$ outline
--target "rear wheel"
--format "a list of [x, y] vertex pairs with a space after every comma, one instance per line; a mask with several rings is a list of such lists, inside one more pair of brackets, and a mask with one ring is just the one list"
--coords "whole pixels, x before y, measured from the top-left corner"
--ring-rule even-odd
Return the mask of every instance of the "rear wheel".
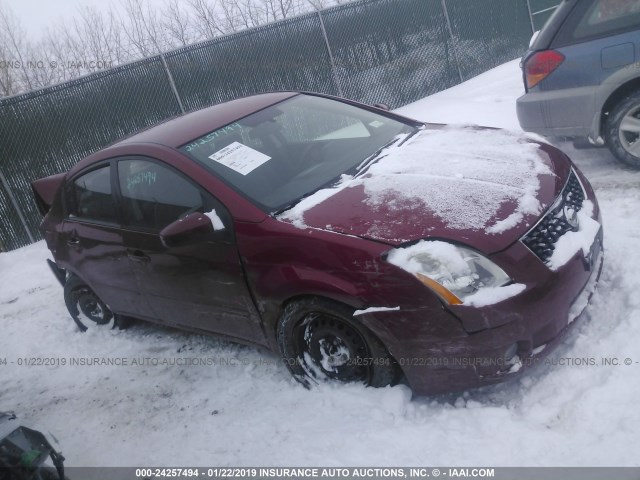
[[353, 319], [353, 308], [324, 299], [314, 298], [293, 302], [286, 307], [278, 326], [278, 343], [283, 357], [296, 379], [308, 386], [311, 382], [334, 380], [349, 383], [362, 383], [369, 386], [380, 387], [392, 384], [396, 378], [397, 366], [383, 344], [367, 329]]
[[608, 147], [617, 159], [634, 168], [640, 168], [640, 90], [627, 96], [620, 100], [609, 114], [605, 127], [605, 135]]
[[81, 331], [85, 331], [88, 329], [87, 324], [106, 325], [114, 318], [114, 314], [99, 298], [85, 282], [75, 275], [71, 275], [67, 280], [64, 287], [64, 295], [65, 303], [69, 312]]

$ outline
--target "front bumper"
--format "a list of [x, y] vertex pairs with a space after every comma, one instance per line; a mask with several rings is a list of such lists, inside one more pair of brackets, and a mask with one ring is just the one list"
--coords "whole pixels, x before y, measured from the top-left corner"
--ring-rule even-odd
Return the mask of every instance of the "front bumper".
[[[415, 338], [397, 338], [390, 350], [403, 372], [413, 391], [419, 395], [447, 393], [503, 382], [521, 375], [530, 367], [538, 363], [562, 342], [563, 337], [581, 318], [596, 288], [602, 268], [604, 256], [601, 252], [590, 272], [585, 272], [583, 259], [576, 258], [566, 266], [555, 282], [557, 291], [540, 296], [539, 289], [534, 288], [520, 296], [493, 306], [476, 309], [475, 314], [505, 321], [503, 325], [456, 338], [419, 337]], [[412, 311], [381, 312], [387, 325], [394, 321], [399, 325], [424, 321], [423, 312], [419, 310]]]
[[[461, 305], [443, 307], [439, 312], [425, 307], [405, 308], [400, 310], [374, 313], [367, 321], [371, 329], [379, 335], [402, 370], [410, 386], [416, 394], [431, 394], [446, 393], [498, 383], [518, 376], [549, 354], [582, 315], [596, 288], [603, 265], [602, 232], [601, 227], [593, 245], [598, 246], [585, 255], [581, 249], [559, 269], [552, 270], [519, 240], [510, 247], [490, 257], [507, 271], [515, 282], [526, 285], [523, 292], [502, 302], [480, 308]], [[588, 182], [579, 174], [580, 179], [585, 188], [586, 199], [593, 203], [593, 218], [602, 224], [596, 199]]]

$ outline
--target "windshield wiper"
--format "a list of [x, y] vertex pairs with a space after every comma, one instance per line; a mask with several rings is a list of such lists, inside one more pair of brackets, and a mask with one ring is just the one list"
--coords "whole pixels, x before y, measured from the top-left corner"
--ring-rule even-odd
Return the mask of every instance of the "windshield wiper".
[[336, 179], [334, 178], [332, 181], [328, 182], [316, 189], [309, 192], [294, 200], [282, 207], [270, 213], [271, 217], [276, 217], [285, 212], [293, 208], [303, 200], [313, 195], [319, 191], [325, 189], [331, 188], [339, 184], [340, 178]]
[[283, 207], [270, 213], [271, 217], [276, 217], [289, 210], [292, 208], [305, 198], [305, 196], [304, 196], [297, 199], [296, 200], [287, 204]]
[[378, 161], [385, 156], [380, 156], [383, 151], [398, 142], [398, 147], [402, 146], [403, 144], [421, 130], [421, 129], [416, 128], [408, 134], [403, 138], [397, 136], [389, 142], [377, 150], [371, 155], [357, 166], [355, 168], [355, 172], [354, 177], [360, 176], [364, 174], [372, 164]]
[[383, 146], [381, 147], [355, 167], [354, 177], [359, 176], [366, 172], [369, 166], [376, 162], [381, 158], [380, 156], [383, 151], [399, 141], [400, 137], [395, 137], [395, 138]]
[[424, 130], [424, 128], [415, 128], [412, 132], [407, 135], [398, 145], [398, 147], [402, 146], [404, 144], [410, 139], [418, 133]]

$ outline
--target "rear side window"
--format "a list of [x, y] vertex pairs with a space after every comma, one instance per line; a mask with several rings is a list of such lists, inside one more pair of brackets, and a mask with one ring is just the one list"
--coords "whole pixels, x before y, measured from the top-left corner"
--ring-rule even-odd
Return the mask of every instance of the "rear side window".
[[579, 3], [563, 28], [558, 40], [559, 46], [586, 41], [592, 39], [618, 34], [640, 29], [640, 0], [592, 0]]
[[123, 160], [118, 163], [118, 177], [126, 225], [148, 229], [159, 230], [188, 213], [204, 210], [205, 205], [199, 188], [171, 169], [156, 162], [139, 159]]
[[73, 180], [67, 191], [67, 208], [69, 216], [101, 222], [116, 223], [117, 220], [115, 199], [112, 193], [112, 189], [110, 177], [111, 166], [107, 165], [82, 175]]

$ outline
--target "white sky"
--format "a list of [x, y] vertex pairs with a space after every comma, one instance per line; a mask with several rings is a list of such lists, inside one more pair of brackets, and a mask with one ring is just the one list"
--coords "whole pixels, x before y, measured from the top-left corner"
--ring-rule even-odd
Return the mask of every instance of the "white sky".
[[32, 40], [38, 39], [40, 32], [48, 27], [56, 24], [62, 19], [71, 19], [77, 14], [78, 8], [85, 6], [91, 6], [99, 8], [103, 10], [107, 10], [110, 4], [118, 6], [117, 0], [0, 0], [0, 2], [7, 4], [19, 19]]

